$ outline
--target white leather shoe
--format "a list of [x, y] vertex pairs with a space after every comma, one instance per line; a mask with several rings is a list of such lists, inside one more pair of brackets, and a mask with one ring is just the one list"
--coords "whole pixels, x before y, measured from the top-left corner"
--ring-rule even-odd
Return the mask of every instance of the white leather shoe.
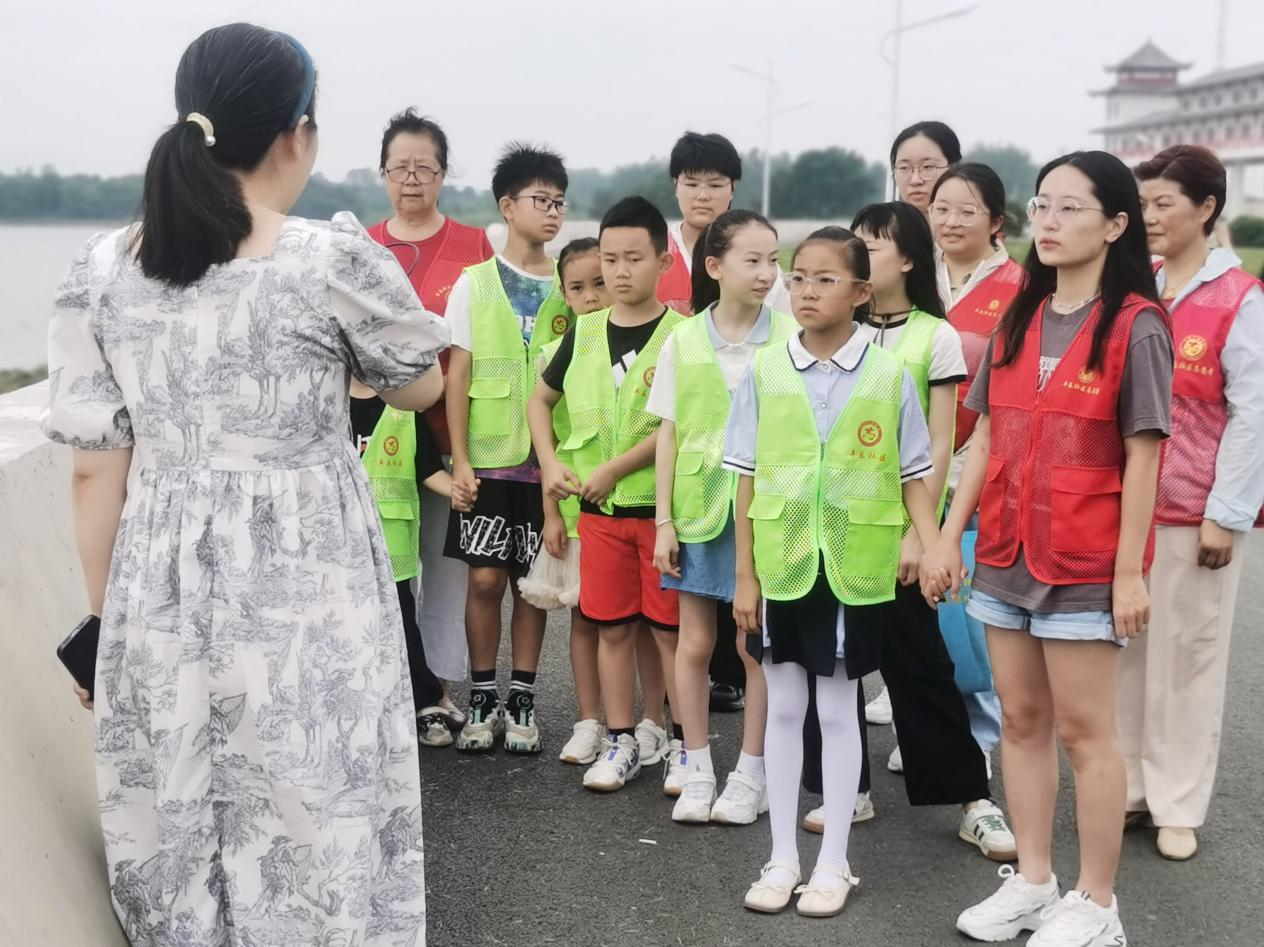
[[[770, 860], [761, 870], [760, 879], [751, 885], [744, 899], [744, 908], [761, 913], [779, 913], [787, 907], [801, 878], [799, 866]], [[775, 869], [782, 869], [792, 873], [794, 880], [788, 883], [768, 880], [768, 876]]]
[[[796, 893], [800, 895], [797, 905], [797, 910], [800, 915], [807, 917], [832, 917], [842, 912], [851, 890], [858, 886], [859, 880], [847, 870], [828, 864], [817, 864], [809, 883], [796, 889]], [[833, 876], [833, 883], [828, 885], [817, 885], [817, 879], [819, 875]]]

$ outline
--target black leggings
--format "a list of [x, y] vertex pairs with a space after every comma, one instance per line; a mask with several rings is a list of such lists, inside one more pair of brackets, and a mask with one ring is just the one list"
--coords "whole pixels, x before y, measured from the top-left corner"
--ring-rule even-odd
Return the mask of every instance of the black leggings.
[[717, 636], [709, 667], [709, 675], [714, 682], [726, 684], [741, 689], [745, 687], [746, 679], [745, 667], [737, 651], [736, 636], [736, 625], [732, 611], [732, 604], [728, 602], [717, 602]]
[[428, 667], [421, 635], [416, 618], [416, 604], [409, 579], [396, 583], [399, 604], [402, 614], [405, 640], [415, 708], [416, 713], [438, 703], [444, 693], [443, 685]]
[[[961, 804], [990, 797], [984, 756], [972, 734], [965, 704], [955, 684], [952, 664], [939, 630], [936, 612], [925, 603], [917, 584], [906, 586], [897, 584], [895, 601], [884, 604], [880, 670], [889, 692], [903, 762], [905, 787], [910, 805]], [[813, 693], [804, 727], [805, 754], [804, 787], [813, 792], [821, 792], [819, 765], [821, 739]], [[863, 721], [864, 690], [857, 689], [863, 758], [859, 792], [869, 791], [870, 781], [867, 729]]]

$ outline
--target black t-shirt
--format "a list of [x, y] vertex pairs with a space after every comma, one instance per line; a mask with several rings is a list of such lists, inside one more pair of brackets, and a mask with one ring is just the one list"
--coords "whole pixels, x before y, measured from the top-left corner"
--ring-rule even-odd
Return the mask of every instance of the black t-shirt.
[[[371, 439], [372, 433], [387, 406], [381, 398], [376, 396], [368, 399], [350, 398], [350, 412], [352, 439], [358, 449], [359, 454], [363, 456]], [[415, 463], [417, 481], [419, 485], [427, 479], [445, 468], [432, 431], [421, 413], [414, 413], [417, 444]]]
[[[620, 385], [639, 353], [649, 342], [667, 311], [665, 307], [663, 313], [655, 319], [638, 326], [626, 327], [607, 322], [607, 339], [616, 388]], [[555, 391], [561, 392], [574, 352], [574, 326], [564, 336], [557, 351], [542, 375], [543, 382]], [[627, 518], [654, 518], [655, 506], [614, 506], [613, 516]], [[602, 509], [581, 499], [581, 511], [606, 516]]]

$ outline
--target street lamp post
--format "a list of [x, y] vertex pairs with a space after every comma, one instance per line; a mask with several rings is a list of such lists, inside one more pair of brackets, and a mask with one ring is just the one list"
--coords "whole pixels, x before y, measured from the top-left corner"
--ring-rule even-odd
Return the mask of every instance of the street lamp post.
[[770, 213], [771, 155], [773, 141], [773, 120], [776, 116], [806, 107], [811, 102], [805, 101], [777, 109], [775, 105], [777, 86], [775, 78], [773, 61], [769, 60], [766, 73], [735, 63], [730, 63], [731, 68], [759, 79], [766, 83], [766, 109], [764, 127], [764, 146], [761, 203], [762, 213], [766, 218]]

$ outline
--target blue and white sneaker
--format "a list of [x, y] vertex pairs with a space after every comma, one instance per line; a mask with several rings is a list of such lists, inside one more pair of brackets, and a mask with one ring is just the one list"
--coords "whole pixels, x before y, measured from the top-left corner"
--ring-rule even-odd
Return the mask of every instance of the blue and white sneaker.
[[609, 735], [606, 748], [601, 758], [586, 770], [583, 779], [583, 786], [588, 789], [603, 792], [614, 792], [623, 787], [627, 781], [638, 776], [641, 770], [641, 764], [637, 740], [632, 734]]

